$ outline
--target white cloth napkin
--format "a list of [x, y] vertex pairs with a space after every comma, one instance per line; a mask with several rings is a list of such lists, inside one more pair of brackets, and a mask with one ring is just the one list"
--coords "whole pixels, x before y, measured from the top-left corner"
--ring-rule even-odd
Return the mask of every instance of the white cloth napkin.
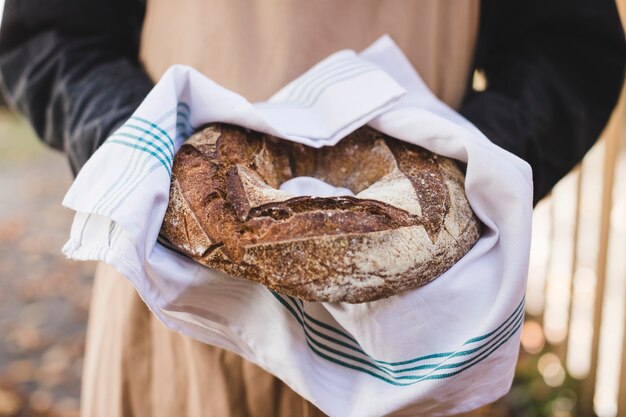
[[354, 196], [354, 193], [349, 189], [342, 187], [337, 187], [313, 177], [304, 176], [292, 178], [280, 185], [279, 189], [287, 192], [295, 196], [308, 196], [323, 197], [346, 196]]
[[[530, 239], [532, 202], [531, 170], [526, 163], [491, 143], [483, 134], [432, 94], [391, 39], [385, 36], [360, 54], [344, 51], [334, 54], [275, 94], [268, 102], [252, 104], [239, 95], [216, 84], [191, 68], [176, 65], [169, 69], [131, 118], [102, 145], [80, 172], [63, 203], [76, 212], [70, 238], [63, 251], [69, 258], [99, 260], [112, 264], [130, 280], [152, 311], [169, 327], [201, 341], [232, 350], [279, 377], [294, 390], [331, 416], [379, 416], [394, 412], [404, 416], [438, 416], [467, 411], [493, 401], [508, 391], [514, 373], [522, 321]], [[167, 204], [172, 156], [193, 128], [216, 121], [236, 124], [312, 146], [333, 145], [345, 135], [365, 123], [389, 135], [467, 163], [466, 192], [473, 209], [485, 226], [480, 240], [455, 266], [428, 285], [379, 301], [355, 305], [339, 303], [311, 303], [274, 293], [263, 286], [204, 268], [156, 243]]]

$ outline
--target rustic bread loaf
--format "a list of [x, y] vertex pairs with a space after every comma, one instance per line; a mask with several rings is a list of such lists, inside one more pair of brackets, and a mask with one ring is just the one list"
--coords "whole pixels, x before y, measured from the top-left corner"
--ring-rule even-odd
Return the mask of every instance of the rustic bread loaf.
[[[380, 299], [428, 283], [448, 269], [468, 251], [479, 237], [480, 225], [465, 196], [463, 174], [452, 160], [434, 154], [420, 147], [402, 142], [366, 127], [353, 132], [335, 146], [315, 149], [230, 125], [214, 124], [196, 133], [181, 147], [174, 160], [169, 204], [161, 230], [172, 245], [191, 258], [211, 268], [260, 283], [278, 292], [307, 300], [358, 303]], [[356, 196], [319, 198], [295, 196], [278, 189], [283, 182], [298, 176], [311, 176], [351, 190]]]

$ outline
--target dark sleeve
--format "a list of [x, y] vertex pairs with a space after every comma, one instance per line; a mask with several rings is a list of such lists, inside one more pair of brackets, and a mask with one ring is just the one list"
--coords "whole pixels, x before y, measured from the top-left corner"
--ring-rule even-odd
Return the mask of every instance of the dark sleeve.
[[474, 67], [484, 70], [488, 86], [484, 92], [468, 94], [460, 111], [495, 143], [529, 162], [533, 170], [534, 196], [535, 203], [545, 195], [583, 156], [598, 138], [616, 103], [623, 83], [626, 54], [624, 34], [615, 3], [610, 0], [528, 0], [517, 2], [497, 0], [483, 0], [481, 4], [481, 22]]
[[26, 116], [40, 138], [51, 146], [67, 153], [73, 171], [77, 172], [108, 135], [129, 117], [152, 87], [152, 82], [138, 65], [138, 45], [145, 4], [128, 0], [45, 0], [6, 0], [0, 35], [0, 82], [7, 102]]

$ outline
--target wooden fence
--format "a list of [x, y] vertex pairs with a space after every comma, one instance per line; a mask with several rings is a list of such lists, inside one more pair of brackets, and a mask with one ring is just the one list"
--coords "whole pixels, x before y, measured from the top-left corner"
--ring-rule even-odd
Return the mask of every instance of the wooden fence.
[[533, 235], [527, 299], [527, 317], [522, 336], [522, 347], [531, 353], [545, 352], [539, 360], [539, 370], [547, 384], [556, 387], [563, 383], [566, 373], [581, 381], [577, 399], [578, 416], [626, 416], [626, 300], [626, 130], [625, 126], [626, 94], [624, 89], [618, 105], [601, 139], [585, 158], [581, 164], [555, 187], [550, 196], [538, 204], [533, 217]]

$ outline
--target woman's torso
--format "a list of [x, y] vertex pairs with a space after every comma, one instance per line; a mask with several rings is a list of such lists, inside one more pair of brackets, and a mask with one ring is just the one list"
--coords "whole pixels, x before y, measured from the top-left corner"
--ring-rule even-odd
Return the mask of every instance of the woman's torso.
[[150, 0], [142, 34], [141, 58], [149, 74], [157, 80], [171, 64], [185, 64], [196, 68], [215, 81], [243, 95], [251, 101], [263, 100], [326, 56], [338, 50], [348, 48], [359, 51], [387, 32], [401, 48], [432, 90], [443, 100], [454, 107], [458, 105], [465, 90], [476, 38], [478, 21], [478, 0], [182, 0], [178, 1]]

